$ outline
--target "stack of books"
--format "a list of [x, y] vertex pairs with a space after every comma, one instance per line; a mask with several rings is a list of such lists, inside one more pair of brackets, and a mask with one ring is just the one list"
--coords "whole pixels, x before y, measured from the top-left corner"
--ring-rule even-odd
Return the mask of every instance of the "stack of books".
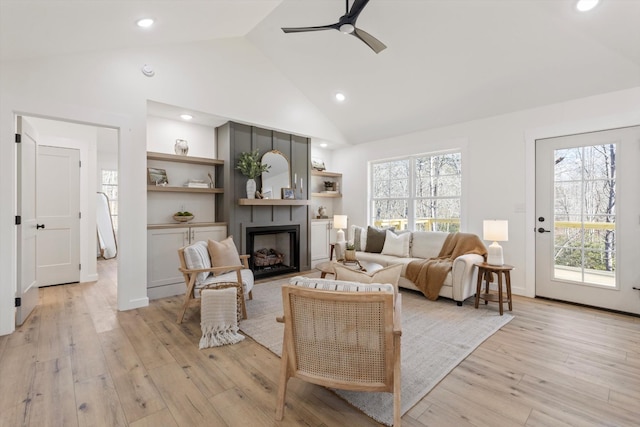
[[210, 184], [202, 180], [189, 180], [185, 185], [185, 187], [194, 188], [210, 188]]

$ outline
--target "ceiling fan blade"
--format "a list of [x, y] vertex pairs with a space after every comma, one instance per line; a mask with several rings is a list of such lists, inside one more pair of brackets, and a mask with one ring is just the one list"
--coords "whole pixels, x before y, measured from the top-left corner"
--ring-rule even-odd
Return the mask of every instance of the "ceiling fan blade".
[[337, 24], [333, 24], [329, 25], [309, 27], [287, 27], [289, 28], [283, 27], [282, 29], [284, 33], [306, 32], [315, 31], [319, 31], [333, 29], [338, 29]]
[[358, 38], [366, 44], [377, 54], [388, 47], [383, 43], [365, 31], [357, 28], [355, 28], [354, 32], [351, 34]]
[[359, 15], [370, 0], [355, 0], [351, 8], [347, 14], [346, 17], [349, 22], [354, 23], [356, 23], [355, 22]]

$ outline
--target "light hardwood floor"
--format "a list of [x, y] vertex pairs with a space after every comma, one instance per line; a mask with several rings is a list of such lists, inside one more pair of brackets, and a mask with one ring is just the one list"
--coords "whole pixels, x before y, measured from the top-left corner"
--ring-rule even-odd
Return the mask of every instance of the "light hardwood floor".
[[[115, 261], [99, 262], [100, 282], [42, 288], [39, 305], [26, 323], [11, 335], [0, 337], [0, 426], [278, 426], [379, 426], [326, 389], [290, 380], [285, 417], [281, 424], [274, 421], [279, 359], [249, 338], [240, 344], [198, 351], [200, 333], [198, 309], [190, 309], [181, 327], [174, 322], [181, 298], [156, 299], [146, 308], [117, 313]], [[553, 302], [516, 297], [514, 301], [515, 319], [487, 340], [402, 418], [404, 426], [637, 426], [640, 422], [640, 318]], [[497, 310], [495, 303], [481, 309]]]

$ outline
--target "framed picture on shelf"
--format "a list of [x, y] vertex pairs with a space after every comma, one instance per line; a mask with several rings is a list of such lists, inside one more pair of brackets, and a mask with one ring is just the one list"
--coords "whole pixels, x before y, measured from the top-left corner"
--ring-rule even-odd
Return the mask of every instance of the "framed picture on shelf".
[[262, 188], [262, 197], [265, 199], [270, 199], [273, 197], [272, 192], [272, 187]]
[[295, 199], [295, 194], [293, 189], [291, 188], [282, 188], [282, 199]]
[[167, 175], [165, 169], [153, 168], [148, 168], [148, 181], [150, 185], [168, 185], [168, 180]]
[[326, 168], [323, 160], [316, 158], [312, 158], [311, 163], [312, 168], [315, 170], [320, 171], [324, 171]]

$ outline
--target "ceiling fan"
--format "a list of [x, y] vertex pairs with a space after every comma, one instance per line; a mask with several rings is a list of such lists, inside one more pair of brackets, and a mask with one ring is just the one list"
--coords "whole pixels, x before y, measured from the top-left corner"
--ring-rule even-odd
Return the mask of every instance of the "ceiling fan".
[[349, 11], [349, 0], [346, 0], [346, 14], [341, 17], [337, 23], [323, 26], [305, 27], [281, 28], [286, 33], [304, 32], [315, 31], [319, 31], [333, 29], [340, 31], [345, 34], [350, 34], [358, 38], [366, 44], [377, 54], [386, 48], [386, 45], [365, 31], [356, 27], [356, 20], [366, 5], [368, 4], [369, 0], [355, 0]]

